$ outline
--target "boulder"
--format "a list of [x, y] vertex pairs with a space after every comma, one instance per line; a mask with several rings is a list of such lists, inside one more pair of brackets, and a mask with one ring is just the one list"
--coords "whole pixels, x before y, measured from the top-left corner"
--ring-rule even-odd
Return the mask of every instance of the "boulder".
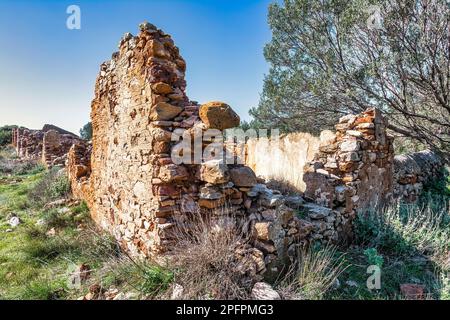
[[244, 166], [240, 167], [236, 167], [229, 170], [230, 175], [231, 179], [235, 186], [240, 187], [252, 187], [257, 184], [257, 180], [256, 176], [254, 172], [251, 168]]
[[209, 102], [201, 106], [199, 111], [200, 119], [206, 124], [208, 128], [213, 129], [223, 130], [239, 126], [240, 122], [240, 118], [233, 110], [230, 106], [222, 102]]

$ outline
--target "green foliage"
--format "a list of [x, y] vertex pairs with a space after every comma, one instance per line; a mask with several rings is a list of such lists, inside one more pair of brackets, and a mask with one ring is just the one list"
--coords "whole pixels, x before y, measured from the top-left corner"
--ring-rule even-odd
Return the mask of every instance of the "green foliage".
[[[447, 78], [438, 76], [447, 74], [450, 61], [446, 26], [450, 15], [450, 8], [444, 1], [364, 0], [329, 0], [321, 1], [299, 0], [287, 0], [271, 4], [269, 8], [268, 21], [273, 37], [264, 50], [265, 59], [270, 63], [270, 71], [265, 77], [262, 95], [258, 106], [249, 110], [256, 124], [269, 128], [278, 128], [285, 132], [299, 131], [317, 133], [324, 129], [332, 128], [340, 116], [349, 113], [358, 113], [370, 107], [376, 107], [389, 117], [389, 128], [398, 135], [405, 136], [418, 143], [450, 153], [450, 108], [448, 99], [449, 89]], [[380, 26], [374, 27], [368, 22], [377, 15], [381, 16]], [[428, 46], [433, 42], [433, 50]]]
[[[90, 218], [88, 207], [84, 202], [70, 208], [64, 207], [46, 210], [40, 206], [46, 202], [41, 200], [39, 207], [33, 200], [34, 207], [30, 207], [28, 197], [31, 192], [35, 197], [39, 194], [46, 198], [59, 196], [65, 193], [65, 188], [60, 187], [64, 183], [54, 182], [59, 179], [57, 174], [50, 172], [42, 172], [19, 177], [13, 176], [0, 183], [0, 299], [30, 299], [34, 300], [75, 299], [86, 294], [91, 284], [99, 283], [105, 288], [112, 286], [125, 293], [135, 292], [134, 297], [155, 297], [168, 289], [174, 276], [170, 271], [146, 261], [134, 261], [122, 253], [115, 240], [107, 233], [98, 232]], [[72, 265], [88, 264], [93, 273], [80, 288], [67, 288]], [[11, 232], [6, 232], [10, 227], [5, 221], [9, 212], [15, 212], [23, 222]], [[38, 186], [46, 190], [41, 193], [35, 192]], [[48, 187], [55, 183], [57, 187]]]
[[383, 252], [394, 252], [402, 255], [407, 254], [412, 255], [431, 251], [437, 253], [444, 252], [450, 248], [450, 223], [447, 212], [448, 208], [444, 202], [439, 208], [431, 202], [425, 205], [419, 205], [401, 204], [393, 205], [381, 212], [376, 212], [370, 211], [363, 214], [359, 214], [355, 222], [355, 232], [358, 243], [379, 249]]
[[367, 257], [369, 265], [375, 265], [381, 268], [383, 266], [384, 260], [382, 256], [378, 254], [377, 249], [375, 248], [369, 248], [364, 251], [364, 255]]
[[83, 126], [80, 130], [80, 137], [85, 140], [91, 140], [92, 138], [92, 124], [93, 123], [89, 122]]
[[140, 291], [151, 296], [155, 296], [165, 291], [169, 288], [169, 285], [173, 282], [174, 274], [166, 269], [159, 266], [145, 266], [142, 270], [143, 280], [140, 286]]
[[35, 186], [29, 193], [29, 200], [37, 206], [41, 207], [50, 202], [56, 200], [67, 197], [70, 193], [71, 190], [70, 183], [66, 175], [61, 173], [57, 168], [53, 168], [53, 169], [45, 173], [43, 177]]
[[450, 201], [450, 173], [448, 168], [444, 167], [442, 170], [441, 178], [436, 180], [431, 183], [424, 186], [424, 191], [428, 192], [434, 195], [448, 197]]
[[450, 300], [450, 276], [449, 274], [445, 275], [443, 274], [441, 275], [440, 284], [440, 299], [443, 300]]
[[6, 174], [10, 174], [22, 176], [23, 175], [32, 175], [39, 172], [43, 171], [44, 167], [39, 163], [35, 161], [24, 161], [17, 158], [15, 150], [12, 146], [0, 146], [0, 176]]
[[2, 126], [4, 127], [0, 127], [0, 147], [5, 146], [12, 143], [12, 129], [18, 127], [16, 126]]

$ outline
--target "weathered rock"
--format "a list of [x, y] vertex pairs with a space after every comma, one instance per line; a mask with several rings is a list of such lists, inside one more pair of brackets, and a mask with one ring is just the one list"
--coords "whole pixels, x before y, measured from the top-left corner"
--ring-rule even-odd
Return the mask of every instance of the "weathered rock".
[[229, 128], [233, 128], [239, 126], [240, 122], [239, 116], [234, 112], [230, 106], [222, 102], [209, 102], [201, 106], [199, 111], [200, 119], [206, 124], [208, 128], [213, 129], [224, 130]]
[[200, 179], [203, 181], [214, 184], [220, 184], [225, 183], [229, 181], [228, 170], [227, 165], [222, 162], [224, 161], [218, 160], [212, 160], [205, 162], [201, 165], [200, 172]]
[[184, 294], [184, 290], [183, 286], [182, 286], [178, 284], [174, 284], [173, 287], [171, 298], [173, 300], [181, 300], [183, 298]]
[[256, 222], [254, 228], [255, 228], [256, 236], [259, 240], [270, 240], [271, 238], [271, 229], [272, 223], [270, 222]]
[[280, 300], [281, 298], [279, 294], [268, 284], [264, 282], [257, 282], [253, 287], [251, 294], [251, 298], [255, 300]]
[[173, 88], [169, 84], [161, 82], [160, 82], [153, 84], [151, 87], [154, 92], [158, 94], [164, 95], [169, 94], [173, 92]]
[[181, 113], [183, 109], [181, 107], [175, 106], [165, 102], [158, 102], [153, 108], [150, 116], [151, 120], [158, 121], [163, 120], [171, 120]]
[[423, 300], [424, 298], [424, 286], [416, 284], [403, 284], [401, 285], [400, 286], [400, 290], [406, 299], [411, 300]]
[[229, 169], [230, 177], [232, 182], [238, 187], [252, 187], [257, 184], [257, 179], [255, 174], [251, 168], [244, 166], [241, 167], [237, 167]]
[[14, 228], [18, 226], [21, 222], [20, 218], [16, 216], [11, 217], [8, 221], [8, 224], [12, 227]]

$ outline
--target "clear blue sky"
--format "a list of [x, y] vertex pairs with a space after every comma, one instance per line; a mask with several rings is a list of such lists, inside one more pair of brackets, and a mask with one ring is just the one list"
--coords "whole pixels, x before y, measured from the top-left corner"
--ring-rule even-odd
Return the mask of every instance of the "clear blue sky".
[[[187, 63], [188, 94], [191, 99], [201, 102], [219, 99], [230, 104], [243, 119], [249, 119], [248, 112], [249, 108], [258, 104], [264, 75], [269, 70], [263, 56], [263, 48], [271, 36], [267, 23], [267, 9], [271, 0], [165, 0], [60, 1], [0, 0], [0, 38], [2, 43], [0, 53], [0, 125], [15, 124], [38, 129], [45, 123], [51, 123], [77, 133], [80, 127], [89, 120], [90, 104], [93, 97], [95, 79], [101, 63], [112, 56], [122, 35], [126, 32], [137, 33], [139, 23], [146, 20], [156, 25], [172, 36]], [[66, 23], [68, 16], [66, 10], [69, 5], [79, 5], [81, 9], [81, 30], [67, 30]]]

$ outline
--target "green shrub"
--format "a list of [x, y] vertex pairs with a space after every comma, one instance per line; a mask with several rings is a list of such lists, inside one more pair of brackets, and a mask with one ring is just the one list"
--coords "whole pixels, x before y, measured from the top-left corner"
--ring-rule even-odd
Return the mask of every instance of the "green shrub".
[[156, 296], [161, 293], [166, 291], [169, 287], [172, 282], [174, 277], [173, 273], [159, 266], [145, 266], [142, 270], [142, 274], [143, 280], [139, 288], [142, 293], [152, 296]]
[[42, 215], [42, 220], [43, 218], [45, 228], [48, 230], [52, 228], [57, 228], [74, 227], [75, 225], [74, 220], [73, 222], [73, 217], [69, 214], [61, 212], [57, 209], [52, 209], [45, 211]]
[[0, 147], [0, 174], [26, 175], [39, 173], [44, 170], [43, 166], [35, 161], [24, 161], [17, 159], [14, 149], [11, 147]]
[[355, 232], [357, 243], [367, 246], [379, 249], [380, 251], [389, 253], [413, 255], [419, 253], [433, 253], [437, 254], [445, 252], [450, 248], [450, 226], [448, 214], [448, 206], [443, 203], [439, 206], [431, 200], [429, 203], [421, 205], [417, 204], [406, 204], [398, 203], [392, 205], [380, 212], [370, 211], [359, 214], [355, 222]]
[[7, 145], [12, 143], [12, 129], [16, 127], [17, 126], [2, 126], [4, 127], [0, 127], [0, 147], [3, 146]]
[[383, 266], [384, 260], [382, 256], [378, 254], [377, 249], [375, 248], [369, 248], [364, 251], [364, 255], [367, 257], [369, 265], [375, 265], [381, 268]]
[[29, 193], [29, 197], [31, 202], [36, 206], [41, 207], [50, 202], [59, 199], [68, 197], [70, 194], [70, 183], [66, 175], [61, 173], [56, 167], [46, 173], [42, 179], [34, 186]]
[[450, 274], [444, 275], [445, 274], [441, 274], [440, 285], [440, 297], [438, 297], [442, 300], [450, 300]]
[[44, 171], [44, 169], [43, 165], [35, 162], [24, 162], [17, 164], [13, 169], [12, 173], [16, 175], [27, 175], [31, 174], [32, 175]]
[[441, 174], [441, 178], [438, 179], [429, 183], [424, 186], [424, 191], [433, 194], [431, 195], [436, 195], [441, 196], [450, 197], [450, 173], [448, 169], [444, 167]]

